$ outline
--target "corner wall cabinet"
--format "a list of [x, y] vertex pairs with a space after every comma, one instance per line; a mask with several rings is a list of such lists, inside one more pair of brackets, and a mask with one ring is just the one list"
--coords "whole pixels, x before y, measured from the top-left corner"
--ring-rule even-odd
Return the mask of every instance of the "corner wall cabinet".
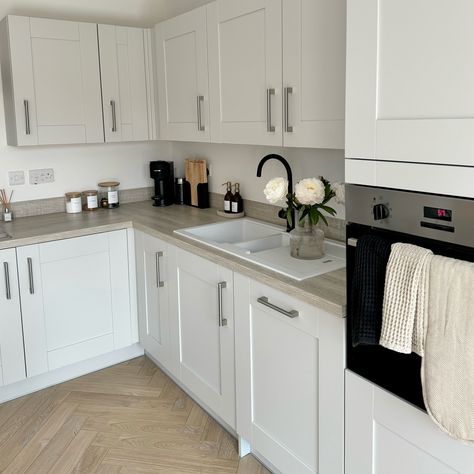
[[95, 24], [15, 16], [8, 16], [1, 23], [0, 53], [7, 129], [7, 141], [9, 145], [37, 145], [103, 142], [103, 135], [97, 29]]
[[26, 377], [24, 352], [23, 347], [23, 337], [20, 302], [20, 295], [18, 283], [17, 265], [15, 249], [0, 250], [0, 364], [0, 386], [14, 383], [24, 379]]
[[141, 28], [135, 28], [98, 24], [98, 30], [103, 108], [105, 142], [136, 141], [149, 140], [148, 115], [147, 76], [145, 50], [145, 30]]
[[474, 454], [472, 447], [450, 438], [439, 430], [426, 413], [351, 372], [346, 370], [346, 474], [469, 474], [473, 472]]
[[206, 14], [207, 8], [215, 8], [212, 3], [209, 7], [204, 6], [158, 24], [155, 28], [159, 111], [160, 138], [167, 140], [210, 142], [209, 115], [209, 98], [207, 36]]
[[345, 321], [299, 301], [269, 287], [235, 274], [236, 337], [237, 433], [251, 445], [252, 450], [265, 457], [281, 472], [295, 474], [344, 474], [344, 409]]

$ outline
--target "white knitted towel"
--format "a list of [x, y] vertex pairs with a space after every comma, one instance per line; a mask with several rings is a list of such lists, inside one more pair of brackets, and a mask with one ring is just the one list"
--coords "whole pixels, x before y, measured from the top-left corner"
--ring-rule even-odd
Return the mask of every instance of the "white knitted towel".
[[392, 245], [386, 273], [384, 294], [382, 326], [380, 344], [388, 349], [407, 354], [413, 351], [423, 357], [425, 299], [425, 293], [427, 289], [430, 262], [433, 255], [431, 250], [409, 244], [397, 243]]
[[421, 373], [424, 399], [429, 415], [440, 428], [454, 438], [469, 443], [474, 443], [474, 263], [436, 256], [432, 260], [430, 268], [430, 285], [427, 309], [425, 351]]

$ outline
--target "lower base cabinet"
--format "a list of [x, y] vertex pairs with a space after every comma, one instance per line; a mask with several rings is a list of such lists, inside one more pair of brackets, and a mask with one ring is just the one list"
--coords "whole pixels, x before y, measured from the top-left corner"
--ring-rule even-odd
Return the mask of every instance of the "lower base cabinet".
[[27, 377], [31, 377], [128, 346], [137, 341], [133, 334], [134, 321], [130, 293], [130, 283], [127, 230], [110, 232], [16, 248], [20, 290]]
[[474, 448], [451, 438], [439, 430], [426, 413], [353, 373], [346, 370], [346, 474], [472, 474], [474, 470]]
[[22, 380], [26, 377], [21, 312], [16, 257], [16, 253], [15, 249], [0, 250], [0, 352], [0, 386], [14, 383]]
[[235, 274], [236, 364], [237, 408], [237, 433], [249, 443], [252, 450], [266, 459], [277, 469], [285, 474], [343, 474], [344, 444], [344, 369], [345, 321], [243, 276]]
[[178, 312], [179, 342], [179, 366], [180, 380], [202, 403], [208, 407], [231, 428], [235, 429], [234, 309], [234, 299], [233, 272], [212, 262], [177, 248], [176, 259], [176, 280], [174, 300], [177, 304]]

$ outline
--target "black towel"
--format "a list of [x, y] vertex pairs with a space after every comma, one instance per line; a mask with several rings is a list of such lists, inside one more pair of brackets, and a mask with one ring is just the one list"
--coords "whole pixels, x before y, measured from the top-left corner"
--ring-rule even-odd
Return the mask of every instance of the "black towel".
[[351, 315], [352, 343], [354, 347], [361, 344], [375, 345], [379, 343], [382, 321], [382, 311], [386, 269], [391, 249], [391, 242], [383, 238], [372, 235], [364, 235], [358, 239], [355, 255], [355, 260], [351, 292]]

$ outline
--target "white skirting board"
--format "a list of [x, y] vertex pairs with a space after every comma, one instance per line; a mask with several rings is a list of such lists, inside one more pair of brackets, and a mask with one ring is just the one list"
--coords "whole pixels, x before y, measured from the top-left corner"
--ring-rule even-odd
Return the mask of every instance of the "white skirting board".
[[130, 346], [61, 368], [9, 385], [0, 388], [0, 403], [8, 401], [37, 391], [64, 382], [123, 362], [144, 355], [144, 350], [138, 343]]

